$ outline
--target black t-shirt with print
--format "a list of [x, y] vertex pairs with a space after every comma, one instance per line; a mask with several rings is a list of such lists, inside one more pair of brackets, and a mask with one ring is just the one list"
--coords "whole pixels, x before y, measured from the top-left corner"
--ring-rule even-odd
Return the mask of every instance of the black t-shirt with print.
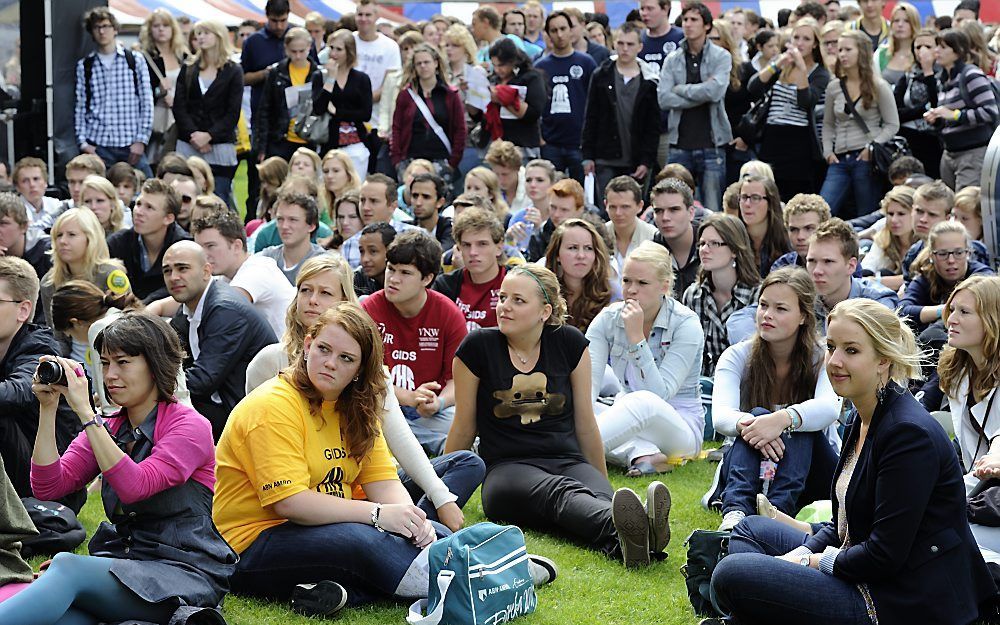
[[467, 335], [455, 354], [479, 380], [476, 404], [476, 419], [480, 440], [479, 453], [488, 467], [505, 461], [536, 458], [583, 458], [575, 430], [571, 373], [578, 365], [589, 343], [580, 331], [570, 326], [545, 326], [541, 339], [540, 355], [534, 368], [527, 375], [514, 368], [509, 355], [506, 338], [497, 328], [475, 330]]

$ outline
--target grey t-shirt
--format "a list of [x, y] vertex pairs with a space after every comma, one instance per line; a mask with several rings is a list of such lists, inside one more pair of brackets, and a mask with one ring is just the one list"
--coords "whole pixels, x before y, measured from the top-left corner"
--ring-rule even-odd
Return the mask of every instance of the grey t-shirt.
[[314, 243], [312, 243], [309, 251], [301, 261], [292, 267], [286, 266], [283, 254], [284, 249], [284, 245], [274, 246], [257, 253], [257, 255], [274, 259], [278, 267], [292, 285], [295, 285], [298, 273], [303, 263], [310, 258], [328, 252], [324, 248]]

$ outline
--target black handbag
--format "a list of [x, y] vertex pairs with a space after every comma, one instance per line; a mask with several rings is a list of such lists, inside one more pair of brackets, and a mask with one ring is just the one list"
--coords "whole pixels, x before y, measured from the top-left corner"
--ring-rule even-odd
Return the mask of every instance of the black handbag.
[[[887, 175], [892, 162], [903, 156], [912, 155], [908, 142], [904, 136], [896, 135], [883, 143], [872, 141], [869, 145], [871, 169], [874, 174], [884, 179]], [[856, 108], [848, 93], [846, 83], [841, 81], [840, 85], [844, 95], [846, 106], [853, 118], [865, 135], [871, 138], [871, 134], [867, 125]]]
[[683, 544], [687, 547], [687, 560], [680, 570], [684, 577], [689, 599], [696, 613], [705, 616], [723, 616], [716, 603], [711, 591], [711, 577], [719, 561], [728, 554], [729, 532], [696, 529], [692, 532]]
[[758, 144], [763, 140], [764, 132], [771, 101], [771, 93], [770, 89], [763, 97], [753, 103], [748, 111], [741, 116], [733, 132], [734, 136], [740, 138], [749, 145]]
[[20, 499], [39, 534], [22, 542], [21, 554], [25, 559], [40, 555], [52, 555], [62, 552], [71, 552], [86, 539], [86, 532], [71, 509], [57, 502], [43, 501], [31, 497]]

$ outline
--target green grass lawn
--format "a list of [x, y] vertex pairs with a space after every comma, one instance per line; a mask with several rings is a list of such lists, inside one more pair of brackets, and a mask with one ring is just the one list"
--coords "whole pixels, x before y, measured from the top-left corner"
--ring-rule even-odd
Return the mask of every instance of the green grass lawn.
[[[662, 478], [671, 491], [673, 503], [670, 517], [672, 530], [667, 559], [642, 570], [628, 571], [619, 563], [561, 540], [530, 531], [525, 533], [529, 552], [542, 554], [556, 561], [560, 570], [558, 580], [538, 592], [539, 603], [536, 613], [518, 621], [526, 624], [597, 624], [604, 625], [627, 624], [688, 625], [698, 622], [687, 599], [683, 578], [679, 571], [685, 559], [684, 541], [694, 528], [716, 528], [720, 516], [701, 509], [699, 500], [709, 484], [715, 465], [703, 460], [688, 463]], [[232, 596], [225, 601], [226, 617], [230, 625], [306, 625], [317, 621], [295, 615], [283, 606]], [[375, 606], [344, 611], [336, 620], [344, 625], [379, 625], [404, 622], [406, 604], [384, 603]], [[88, 531], [92, 531], [104, 517], [99, 494], [94, 492], [79, 517]], [[612, 468], [612, 484], [631, 487], [644, 498], [649, 478], [626, 478]], [[466, 523], [485, 521], [478, 491], [465, 507]], [[77, 552], [86, 553], [85, 544]], [[31, 562], [36, 566], [40, 562], [39, 558]]]

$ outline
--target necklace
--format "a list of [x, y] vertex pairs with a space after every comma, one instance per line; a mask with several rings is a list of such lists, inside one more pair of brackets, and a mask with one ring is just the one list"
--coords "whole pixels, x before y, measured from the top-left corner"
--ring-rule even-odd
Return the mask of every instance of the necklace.
[[522, 365], [527, 365], [528, 359], [520, 354], [520, 352], [511, 345], [508, 345], [509, 348], [518, 359]]

